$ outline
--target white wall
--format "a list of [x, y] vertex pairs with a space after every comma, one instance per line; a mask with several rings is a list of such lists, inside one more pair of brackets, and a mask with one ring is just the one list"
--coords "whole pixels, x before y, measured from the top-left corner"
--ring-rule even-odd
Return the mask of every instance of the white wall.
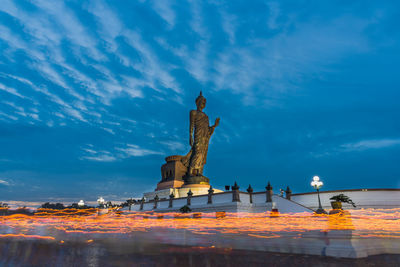
[[272, 197], [272, 201], [275, 202], [276, 208], [278, 208], [278, 211], [282, 213], [294, 213], [309, 212], [313, 212], [309, 208], [299, 205], [296, 203], [285, 198], [281, 197], [277, 195], [273, 195]]
[[[253, 195], [253, 203], [250, 203], [250, 198], [248, 193], [243, 192], [239, 192], [240, 202], [232, 202], [232, 192], [226, 192], [224, 193], [217, 193], [212, 196], [212, 204], [207, 204], [208, 199], [208, 195], [204, 195], [192, 197], [190, 207], [196, 211], [196, 209], [204, 212], [215, 211], [240, 212], [264, 212], [271, 209], [272, 203], [266, 203], [266, 194], [265, 192]], [[284, 213], [289, 212], [309, 212], [312, 211], [294, 202], [278, 196], [274, 195], [272, 200], [274, 201], [279, 211]], [[168, 211], [177, 210], [187, 204], [187, 198], [175, 198], [173, 201], [173, 208], [168, 208], [169, 204], [169, 200], [162, 200], [158, 201], [157, 208], [155, 211]], [[146, 202], [143, 206], [143, 211], [149, 211], [154, 210], [154, 202]], [[140, 204], [132, 206], [132, 211], [140, 211]]]
[[253, 202], [256, 203], [265, 203], [266, 201], [266, 193], [264, 192], [265, 193], [261, 193], [253, 194]]
[[242, 193], [238, 194], [240, 195], [240, 198], [241, 202], [246, 203], [250, 203], [250, 199], [249, 194]]
[[208, 198], [207, 194], [206, 196], [193, 197], [191, 200], [191, 205], [195, 206], [198, 205], [202, 205], [207, 204]]
[[225, 203], [232, 202], [232, 193], [222, 193], [218, 194], [214, 194], [212, 197], [212, 200], [213, 204]]
[[[356, 204], [357, 208], [400, 208], [400, 189], [396, 190], [387, 190], [383, 189], [381, 190], [373, 189], [375, 190], [359, 191], [351, 191], [351, 190], [320, 192], [321, 202], [324, 209], [331, 209], [331, 207], [329, 198], [335, 195], [343, 194], [349, 197]], [[294, 201], [311, 208], [314, 209], [318, 208], [318, 197], [316, 193], [306, 194], [292, 195], [291, 199]], [[353, 209], [353, 207], [349, 204], [343, 203], [343, 209]]]
[[185, 205], [187, 205], [187, 201], [186, 198], [182, 198], [180, 199], [174, 199], [173, 202], [173, 208], [177, 208], [178, 209], [184, 206]]

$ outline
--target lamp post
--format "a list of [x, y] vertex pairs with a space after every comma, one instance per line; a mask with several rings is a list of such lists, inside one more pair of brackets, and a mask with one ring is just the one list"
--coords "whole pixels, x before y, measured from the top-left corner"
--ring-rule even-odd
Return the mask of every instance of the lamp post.
[[99, 197], [97, 200], [97, 202], [100, 208], [104, 208], [105, 201], [103, 197]]
[[327, 214], [327, 212], [323, 209], [321, 204], [319, 190], [323, 185], [323, 183], [318, 176], [314, 176], [312, 181], [311, 184], [312, 187], [317, 190], [319, 206], [316, 212], [318, 214]]
[[78, 207], [81, 208], [83, 208], [85, 205], [84, 201], [82, 200], [81, 199], [78, 203]]

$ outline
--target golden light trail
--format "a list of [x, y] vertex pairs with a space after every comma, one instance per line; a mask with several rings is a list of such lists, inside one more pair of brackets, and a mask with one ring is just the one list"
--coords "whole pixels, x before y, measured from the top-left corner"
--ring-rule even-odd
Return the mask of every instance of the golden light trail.
[[[214, 213], [191, 214], [160, 213], [144, 212], [118, 212], [112, 211], [108, 214], [98, 215], [96, 209], [84, 210], [66, 210], [58, 211], [41, 209], [34, 215], [25, 215], [19, 214], [0, 216], [0, 238], [29, 238], [56, 239], [59, 234], [97, 234], [101, 235], [114, 234], [129, 234], [137, 232], [147, 232], [155, 230], [161, 231], [175, 229], [184, 229], [203, 236], [216, 234], [245, 235], [255, 238], [277, 238], [283, 235], [298, 239], [301, 234], [311, 231], [327, 232], [337, 230], [350, 230], [353, 236], [363, 237], [400, 238], [400, 208], [387, 210], [370, 209], [352, 210], [344, 213], [332, 215], [316, 215], [309, 213], [285, 214], [255, 213], [226, 213], [224, 217]], [[86, 243], [92, 243], [93, 239], [88, 239]], [[64, 242], [61, 238], [58, 242]]]

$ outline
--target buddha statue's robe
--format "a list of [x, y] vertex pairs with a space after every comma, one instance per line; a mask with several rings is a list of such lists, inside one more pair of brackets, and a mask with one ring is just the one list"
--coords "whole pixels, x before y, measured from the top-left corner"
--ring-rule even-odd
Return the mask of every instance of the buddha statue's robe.
[[[190, 134], [193, 135], [193, 144], [190, 151], [186, 156], [182, 157], [182, 162], [188, 169], [188, 174], [191, 176], [202, 175], [203, 169], [206, 162], [209, 142], [210, 138], [213, 133], [215, 128], [214, 126], [210, 127], [209, 124], [209, 119], [207, 115], [201, 111], [197, 110], [192, 110], [190, 113]], [[193, 133], [191, 132], [193, 128]]]

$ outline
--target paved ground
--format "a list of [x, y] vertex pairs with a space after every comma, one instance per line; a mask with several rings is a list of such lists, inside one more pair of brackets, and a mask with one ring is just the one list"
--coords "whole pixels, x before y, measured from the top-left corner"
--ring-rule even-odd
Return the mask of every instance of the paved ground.
[[400, 266], [400, 255], [381, 255], [358, 259], [349, 259], [302, 255], [273, 253], [224, 249], [195, 247], [184, 247], [148, 244], [117, 247], [115, 244], [99, 243], [67, 242], [63, 244], [41, 240], [28, 240], [0, 239], [0, 266], [69, 266], [162, 266], [216, 266], [231, 267], [270, 266], [344, 266]]

